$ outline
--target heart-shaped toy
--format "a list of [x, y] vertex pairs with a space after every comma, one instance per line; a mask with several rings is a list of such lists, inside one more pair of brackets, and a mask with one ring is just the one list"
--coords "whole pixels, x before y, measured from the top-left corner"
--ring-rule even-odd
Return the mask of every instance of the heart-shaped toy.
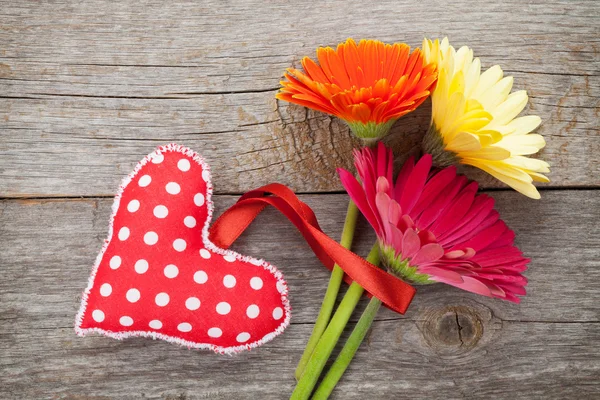
[[88, 285], [83, 294], [81, 307], [76, 319], [76, 333], [82, 336], [94, 332], [118, 339], [136, 336], [157, 338], [195, 348], [207, 348], [219, 353], [231, 353], [255, 347], [274, 338], [289, 325], [290, 317], [287, 286], [280, 272], [270, 263], [216, 247], [209, 239], [208, 231], [213, 211], [210, 168], [196, 152], [182, 146], [171, 144], [159, 148], [143, 159], [123, 182], [114, 201], [108, 236], [93, 268]]

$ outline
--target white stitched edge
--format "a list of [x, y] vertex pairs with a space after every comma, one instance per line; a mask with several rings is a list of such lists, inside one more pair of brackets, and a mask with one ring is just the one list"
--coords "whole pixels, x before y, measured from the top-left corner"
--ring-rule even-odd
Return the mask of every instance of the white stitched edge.
[[[115, 197], [109, 222], [108, 236], [105, 240], [102, 248], [95, 261], [87, 286], [82, 295], [81, 305], [75, 320], [75, 331], [77, 335], [84, 336], [89, 333], [98, 333], [119, 340], [131, 337], [150, 337], [154, 339], [159, 339], [191, 348], [202, 349], [209, 349], [220, 354], [232, 354], [257, 347], [270, 341], [280, 334], [289, 326], [291, 317], [291, 309], [288, 297], [288, 287], [281, 272], [274, 266], [264, 260], [242, 255], [234, 251], [219, 248], [209, 240], [209, 229], [214, 209], [214, 205], [212, 201], [212, 191], [213, 191], [210, 167], [198, 153], [182, 145], [173, 143], [161, 146], [141, 160], [130, 174], [123, 179]], [[202, 231], [203, 245], [217, 254], [233, 256], [237, 259], [268, 270], [277, 280], [279, 285], [282, 289], [281, 294], [281, 299], [285, 309], [285, 317], [282, 323], [273, 331], [267, 334], [262, 338], [253, 342], [238, 346], [224, 347], [211, 344], [194, 342], [152, 331], [140, 331], [118, 332], [108, 331], [98, 328], [81, 329], [81, 325], [86, 311], [88, 297], [91, 292], [100, 263], [113, 235], [113, 222], [119, 208], [121, 197], [125, 189], [141, 169], [145, 165], [154, 157], [165, 152], [177, 152], [192, 158], [208, 175], [207, 183], [206, 201], [208, 212], [206, 221]]]

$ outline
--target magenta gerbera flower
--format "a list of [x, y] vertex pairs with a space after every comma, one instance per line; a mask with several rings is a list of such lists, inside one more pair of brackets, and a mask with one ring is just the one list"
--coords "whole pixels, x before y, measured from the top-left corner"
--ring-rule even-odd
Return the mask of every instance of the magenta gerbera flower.
[[484, 194], [477, 194], [478, 186], [476, 182], [469, 182], [465, 176], [457, 175], [455, 166], [439, 170], [431, 170], [432, 160], [430, 155], [425, 155], [416, 164], [412, 158], [407, 161], [393, 184], [393, 153], [380, 142], [377, 150], [366, 148], [354, 151], [355, 163], [360, 181], [343, 168], [338, 170], [343, 186], [376, 232], [385, 266], [392, 272], [408, 282], [416, 284], [444, 283], [478, 294], [519, 302], [517, 295], [525, 295], [526, 278], [521, 274], [526, 268], [529, 261], [513, 243], [515, 235], [500, 218], [494, 207], [494, 199]]

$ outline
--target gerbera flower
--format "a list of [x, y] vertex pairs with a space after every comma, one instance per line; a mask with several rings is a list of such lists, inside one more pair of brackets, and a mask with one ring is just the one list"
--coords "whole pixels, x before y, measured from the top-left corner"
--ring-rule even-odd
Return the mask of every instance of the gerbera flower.
[[411, 159], [405, 163], [394, 184], [392, 180], [392, 152], [380, 143], [377, 150], [365, 149], [354, 153], [360, 183], [349, 171], [338, 169], [343, 186], [376, 232], [383, 260], [388, 269], [406, 281], [417, 284], [427, 284], [442, 282], [477, 294], [519, 302], [517, 295], [525, 295], [526, 278], [521, 275], [529, 261], [513, 243], [515, 235], [499, 217], [498, 212], [493, 209], [494, 199], [484, 194], [477, 194], [478, 185], [457, 174], [454, 166], [431, 172], [432, 156], [426, 155], [416, 163]]
[[436, 79], [436, 71], [434, 65], [425, 65], [421, 50], [415, 49], [411, 54], [409, 46], [403, 43], [387, 44], [373, 40], [361, 40], [357, 46], [351, 38], [344, 43], [339, 44], [336, 50], [329, 47], [317, 49], [318, 66], [309, 56], [302, 59], [303, 72], [290, 67], [285, 75], [288, 81], [281, 81], [282, 87], [276, 98], [334, 115], [346, 121], [355, 135], [360, 138], [373, 140], [384, 136], [398, 118], [414, 110], [427, 98]]
[[541, 119], [537, 116], [526, 116], [515, 118], [524, 108], [529, 100], [525, 90], [510, 93], [513, 83], [513, 77], [503, 77], [503, 70], [497, 65], [480, 74], [480, 59], [474, 58], [472, 50], [465, 46], [455, 51], [446, 38], [441, 42], [424, 39], [423, 44], [423, 51], [426, 62], [437, 64], [438, 72], [438, 82], [432, 94], [432, 124], [424, 140], [424, 150], [432, 155], [435, 164], [442, 167], [458, 163], [467, 164], [481, 169], [525, 195], [539, 200], [540, 196], [532, 181], [549, 182], [548, 178], [541, 174], [549, 172], [549, 164], [543, 161], [526, 157], [537, 152], [546, 145], [544, 139], [540, 134], [529, 134], [540, 125]]

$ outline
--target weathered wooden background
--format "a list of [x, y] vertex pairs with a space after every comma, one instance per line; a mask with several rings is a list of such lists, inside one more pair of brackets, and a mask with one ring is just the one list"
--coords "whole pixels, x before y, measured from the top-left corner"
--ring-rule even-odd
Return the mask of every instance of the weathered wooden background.
[[[119, 2], [43, 1], [0, 1], [0, 397], [19, 399], [59, 398], [282, 399], [294, 388], [293, 372], [312, 327], [328, 277], [297, 232], [275, 211], [266, 212], [235, 246], [236, 250], [268, 259], [281, 268], [290, 283], [294, 317], [286, 333], [264, 347], [232, 357], [188, 350], [160, 341], [133, 339], [120, 342], [102, 337], [77, 338], [73, 331], [74, 316], [93, 262], [105, 236], [112, 197], [119, 182], [141, 157], [159, 145], [175, 141], [200, 151], [213, 167], [218, 212], [232, 203], [244, 191], [276, 180], [292, 186], [315, 210], [326, 232], [338, 237], [347, 201], [335, 176], [335, 166], [349, 166], [352, 142], [346, 128], [334, 119], [274, 100], [282, 71], [322, 45], [333, 45], [349, 37], [401, 41], [418, 46], [423, 37], [449, 37], [455, 45], [469, 44], [487, 67], [499, 63], [515, 80], [515, 88], [529, 90], [530, 109], [545, 121], [539, 131], [549, 143], [540, 156], [552, 163], [551, 183], [541, 187], [542, 200], [529, 200], [479, 174], [467, 173], [484, 181], [506, 221], [518, 233], [518, 243], [531, 259], [529, 293], [520, 306], [480, 297], [440, 285], [421, 289], [405, 317], [382, 310], [372, 331], [334, 395], [335, 399], [499, 399], [600, 398], [600, 130], [600, 1], [382, 1], [376, 2], [206, 1], [180, 2], [127, 0]], [[391, 139], [398, 152], [413, 152], [429, 119], [426, 105], [397, 124]], [[362, 223], [354, 251], [365, 254], [373, 237]]]

